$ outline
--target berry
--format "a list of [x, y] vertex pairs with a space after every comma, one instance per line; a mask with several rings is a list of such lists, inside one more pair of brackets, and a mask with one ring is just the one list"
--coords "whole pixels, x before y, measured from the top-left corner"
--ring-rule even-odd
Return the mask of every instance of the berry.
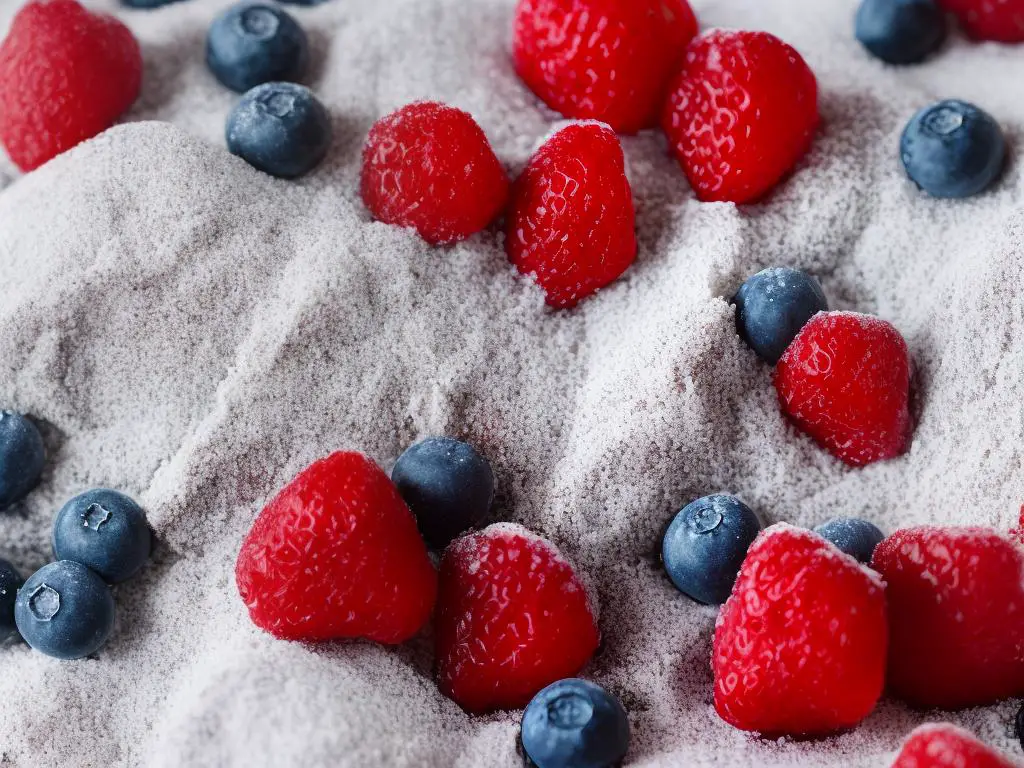
[[440, 103], [418, 102], [407, 106], [381, 119], [372, 127], [363, 151], [361, 193], [365, 204], [377, 220], [398, 226], [414, 228], [424, 240], [434, 245], [446, 245], [462, 240], [484, 229], [501, 213], [507, 202], [509, 190], [508, 177], [481, 128], [468, 113]]
[[972, 196], [985, 190], [995, 181], [1002, 171], [1006, 154], [1005, 140], [1001, 129], [991, 116], [973, 105], [957, 100], [946, 100], [932, 105], [918, 112], [907, 125], [902, 135], [900, 145], [901, 158], [907, 174], [917, 186], [933, 196], [943, 198], [960, 198]]
[[900, 65], [920, 62], [940, 47], [946, 36], [946, 21], [943, 13], [933, 0], [863, 0], [856, 16], [856, 37], [869, 52], [886, 63]]
[[797, 51], [767, 32], [713, 31], [695, 39], [689, 44], [681, 72], [672, 84], [663, 119], [663, 127], [673, 151], [699, 200], [744, 203], [758, 200], [773, 188], [809, 150], [818, 121], [816, 78]]
[[624, 158], [618, 139], [608, 127], [593, 123], [570, 125], [555, 133], [538, 151], [514, 184], [507, 224], [506, 248], [509, 259], [521, 273], [534, 276], [546, 295], [547, 304], [557, 308], [568, 308], [617, 279], [633, 262], [636, 256], [635, 215], [630, 185], [625, 173]]
[[620, 764], [628, 750], [630, 734], [629, 722], [625, 711], [617, 699], [598, 685], [584, 680], [572, 678], [553, 683], [538, 693], [526, 708], [522, 720], [522, 742], [525, 753], [537, 768], [609, 768]]
[[15, 16], [8, 35], [0, 47], [0, 139], [12, 161], [27, 173], [61, 153], [109, 128], [132, 105], [141, 90], [142, 60], [139, 45], [127, 27], [113, 17], [88, 11], [75, 0], [30, 0]]
[[891, 768], [1014, 768], [1014, 764], [997, 753], [975, 738], [971, 733], [950, 724], [925, 724], [912, 731]]
[[737, 309], [737, 325], [740, 336], [765, 362], [774, 365], [808, 320], [817, 313], [828, 309], [827, 300], [818, 282], [805, 272], [793, 268], [777, 267], [763, 270], [747, 279], [733, 299]]
[[684, 507], [676, 516], [664, 536], [662, 554], [666, 571], [677, 588], [693, 599], [706, 604], [720, 604], [727, 601], [748, 550], [762, 528], [761, 521], [752, 510], [735, 497], [724, 495], [713, 495], [701, 498]]
[[442, 556], [436, 625], [436, 652], [439, 689], [468, 712], [480, 713], [492, 710], [523, 707], [545, 686], [580, 672], [600, 643], [596, 617], [583, 583], [554, 545], [517, 525], [497, 524], [455, 540]]
[[779, 523], [765, 530], [752, 545], [729, 599], [719, 614], [713, 646], [714, 696], [718, 715], [735, 727], [772, 736], [816, 736], [852, 727], [871, 712], [882, 692], [885, 675], [887, 632], [884, 585], [877, 576], [812, 532]]
[[904, 339], [892, 325], [877, 318], [848, 312], [825, 312], [814, 316], [803, 328], [781, 358], [775, 370], [775, 385], [782, 408], [795, 424], [835, 456], [851, 466], [860, 466], [900, 455], [907, 447], [911, 434], [909, 406], [910, 360]]
[[57, 559], [75, 561], [85, 565], [100, 575], [109, 583], [119, 583], [131, 578], [143, 567], [149, 556], [151, 548], [151, 536], [144, 512], [132, 499], [116, 491], [107, 489], [95, 489], [79, 495], [67, 502], [57, 515], [53, 532], [53, 550]]
[[437, 589], [437, 576], [412, 516], [388, 477], [371, 461], [357, 452], [337, 452], [305, 468], [266, 505], [244, 541], [236, 564], [236, 581], [253, 623], [276, 637], [291, 640], [319, 641], [346, 638], [365, 638], [388, 644], [401, 643], [415, 635], [431, 616]]
[[229, 151], [265, 173], [282, 178], [295, 178], [308, 172], [323, 160], [331, 143], [332, 133], [330, 116], [326, 109], [307, 88], [293, 83], [265, 83], [247, 92], [229, 116], [226, 134]]
[[594, 119], [608, 123], [616, 132], [633, 133], [656, 124], [670, 78], [676, 73], [687, 43], [697, 34], [697, 21], [686, 0], [520, 0], [515, 16], [513, 51], [516, 72], [540, 99], [567, 118]]
[[222, 84], [240, 94], [264, 83], [279, 81], [298, 81], [305, 73], [308, 62], [308, 41], [305, 32], [289, 14], [271, 5], [246, 1], [231, 7], [218, 16], [209, 29], [206, 45], [206, 60], [211, 71]]
[[957, 0], [937, 0], [940, 6], [956, 15], [959, 23], [970, 36], [979, 40], [988, 40], [1011, 43], [1024, 41], [1024, 0]]
[[0, 509], [7, 507], [25, 497], [37, 484], [43, 470], [45, 461], [45, 449], [42, 437], [35, 424], [23, 416], [14, 412], [3, 410], [0, 414]]
[[885, 538], [885, 534], [875, 525], [867, 521], [855, 518], [835, 518], [815, 528], [815, 532], [833, 544], [839, 549], [864, 564], [870, 564], [875, 547]]
[[62, 560], [45, 566], [34, 573], [18, 592], [15, 608], [15, 617], [18, 631], [31, 647], [47, 655], [66, 660], [78, 659], [94, 653], [105, 644], [113, 628], [115, 613], [114, 601], [110, 589], [98, 575], [80, 563]]
[[15, 617], [15, 605], [18, 591], [24, 583], [24, 579], [13, 565], [5, 559], [0, 559], [0, 643], [13, 635], [17, 632]]
[[412, 446], [402, 454], [392, 471], [392, 480], [413, 513], [426, 542], [434, 549], [442, 549], [458, 534], [481, 523], [489, 512], [494, 493], [494, 480], [490, 464], [471, 445], [448, 437], [428, 438]]
[[1000, 699], [1024, 695], [1024, 553], [1023, 547], [989, 529], [921, 527], [897, 531], [876, 548], [871, 566], [886, 580], [891, 630], [888, 682], [891, 693], [920, 708], [954, 709], [991, 704]]

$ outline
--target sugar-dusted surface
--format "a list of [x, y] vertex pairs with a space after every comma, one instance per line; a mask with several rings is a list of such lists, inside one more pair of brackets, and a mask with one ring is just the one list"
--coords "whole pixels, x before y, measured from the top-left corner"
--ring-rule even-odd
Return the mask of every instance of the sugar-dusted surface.
[[[123, 127], [0, 191], [0, 406], [25, 409], [45, 419], [53, 458], [42, 487], [0, 523], [1, 544], [26, 571], [48, 559], [49, 522], [63, 501], [90, 485], [119, 487], [144, 502], [160, 541], [152, 567], [118, 591], [119, 624], [98, 659], [63, 665], [19, 647], [2, 650], [0, 749], [12, 766], [198, 766], [517, 766], [515, 714], [471, 719], [438, 695], [431, 679], [430, 634], [398, 651], [358, 643], [317, 649], [276, 641], [252, 628], [233, 585], [232, 568], [242, 537], [262, 505], [304, 465], [336, 448], [359, 448], [387, 466], [416, 438], [445, 431], [472, 440], [493, 464], [498, 484], [496, 514], [547, 535], [596, 584], [602, 604], [603, 650], [585, 674], [620, 694], [634, 724], [631, 766], [884, 766], [912, 727], [928, 719], [952, 720], [1020, 758], [1010, 731], [1013, 703], [937, 718], [886, 701], [859, 729], [832, 740], [762, 743], [724, 725], [711, 709], [710, 643], [716, 613], [688, 602], [672, 587], [655, 559], [663, 529], [683, 504], [713, 491], [734, 492], [770, 520], [812, 525], [838, 515], [860, 515], [884, 527], [949, 522], [1011, 527], [1024, 498], [1024, 413], [1020, 400], [1024, 345], [1022, 181], [1016, 159], [993, 192], [969, 201], [936, 201], [919, 196], [901, 175], [896, 148], [904, 121], [926, 102], [943, 97], [969, 98], [999, 118], [1014, 146], [1024, 137], [1024, 49], [974, 46], [956, 37], [937, 58], [915, 69], [888, 69], [867, 57], [852, 38], [853, 0], [725, 0], [697, 4], [703, 23], [772, 29], [798, 48], [819, 76], [824, 124], [810, 157], [768, 203], [742, 209], [697, 203], [658, 135], [624, 140], [637, 206], [641, 254], [625, 278], [568, 315], [547, 312], [539, 292], [517, 279], [493, 233], [443, 252], [370, 220], [356, 196], [361, 141], [374, 119], [415, 98], [444, 99], [473, 113], [510, 169], [519, 169], [552, 120], [515, 78], [508, 58], [511, 0], [332, 0], [314, 9], [291, 8], [309, 30], [315, 54], [311, 84], [335, 116], [336, 142], [321, 170], [295, 184], [262, 177], [223, 149], [223, 122], [235, 99], [204, 70], [203, 31], [224, 3], [192, 0], [151, 12], [119, 12], [140, 38], [147, 63], [143, 98], [129, 118], [168, 120]], [[903, 332], [914, 358], [917, 430], [909, 455], [859, 471], [844, 468], [784, 423], [767, 368], [737, 339], [728, 297], [751, 272], [780, 262], [818, 275], [834, 308], [879, 313]]]

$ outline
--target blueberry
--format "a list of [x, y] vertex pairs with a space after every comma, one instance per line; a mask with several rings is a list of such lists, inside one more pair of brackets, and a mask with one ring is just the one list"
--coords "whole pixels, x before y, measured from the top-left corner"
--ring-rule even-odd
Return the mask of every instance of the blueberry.
[[697, 500], [684, 507], [675, 517], [664, 536], [662, 552], [665, 567], [671, 579], [678, 589], [693, 599], [706, 604], [722, 604], [728, 599], [747, 551], [762, 528], [761, 520], [752, 510], [735, 497], [724, 495], [711, 495]]
[[827, 300], [818, 282], [805, 272], [787, 267], [774, 267], [759, 272], [747, 279], [734, 298], [737, 309], [737, 325], [740, 336], [767, 363], [774, 365], [809, 319], [819, 312], [828, 310]]
[[331, 124], [328, 112], [309, 90], [299, 85], [288, 83], [266, 83], [248, 91], [229, 116], [226, 135], [229, 150], [263, 172], [283, 178], [295, 178], [307, 172], [322, 161], [331, 142]]
[[580, 679], [565, 679], [548, 686], [538, 693], [527, 706], [522, 719], [521, 738], [524, 752], [537, 768], [610, 768], [619, 764], [629, 748], [630, 728], [626, 713], [618, 700], [596, 684]]
[[442, 549], [458, 534], [481, 523], [489, 512], [494, 493], [494, 480], [490, 464], [470, 444], [447, 437], [434, 437], [413, 445], [402, 454], [392, 472], [392, 479], [402, 496], [416, 517], [421, 532], [429, 546], [438, 550]]
[[856, 37], [869, 52], [881, 60], [891, 64], [910, 64], [919, 62], [940, 47], [946, 35], [946, 20], [942, 11], [933, 0], [863, 0], [856, 17]]
[[75, 561], [85, 565], [100, 575], [109, 583], [119, 583], [135, 575], [144, 565], [151, 551], [151, 537], [144, 511], [130, 498], [116, 491], [107, 489], [95, 489], [79, 495], [67, 502], [58, 513], [53, 530], [53, 550], [57, 559]]
[[32, 575], [18, 592], [15, 613], [17, 627], [22, 636], [34, 649], [60, 659], [76, 659], [94, 653], [107, 641], [114, 624], [114, 602], [110, 589], [98, 575], [80, 563], [62, 560], [45, 566]]
[[860, 519], [852, 518], [834, 518], [814, 529], [818, 534], [832, 543], [842, 551], [852, 556], [860, 562], [866, 564], [870, 563], [873, 553], [878, 544], [885, 538], [885, 534], [877, 527], [871, 523]]
[[0, 559], [0, 641], [5, 640], [17, 632], [15, 617], [15, 604], [18, 590], [23, 585], [24, 581], [17, 569], [5, 559]]
[[243, 93], [260, 84], [278, 81], [298, 81], [305, 73], [308, 60], [308, 42], [305, 32], [289, 14], [271, 5], [245, 2], [231, 7], [217, 17], [210, 28], [207, 38], [206, 57], [209, 68], [221, 83], [236, 92]]
[[911, 120], [902, 134], [900, 148], [902, 161], [908, 175], [921, 189], [938, 198], [963, 198], [979, 193], [991, 185], [999, 175], [1003, 167], [1006, 151], [1005, 139], [999, 126], [990, 115], [971, 104], [956, 100], [946, 100], [932, 105], [918, 112]]
[[22, 415], [9, 411], [0, 411], [0, 509], [9, 506], [25, 497], [37, 484], [43, 470], [45, 455], [43, 440], [36, 426]]

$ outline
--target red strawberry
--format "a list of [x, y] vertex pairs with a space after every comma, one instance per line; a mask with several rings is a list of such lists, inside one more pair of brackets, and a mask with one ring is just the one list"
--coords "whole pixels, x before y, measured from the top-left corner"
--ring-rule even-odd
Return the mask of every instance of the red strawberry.
[[757, 200], [771, 190], [809, 150], [819, 120], [816, 78], [797, 51], [767, 32], [713, 31], [691, 41], [680, 73], [672, 85], [662, 124], [675, 155], [700, 200], [744, 203]]
[[835, 456], [851, 466], [859, 466], [898, 456], [907, 448], [911, 435], [909, 404], [910, 360], [904, 339], [892, 325], [875, 317], [845, 312], [825, 312], [815, 315], [801, 330], [777, 364], [774, 380], [782, 410], [804, 431]]
[[600, 643], [595, 614], [583, 584], [554, 545], [517, 525], [498, 524], [456, 540], [448, 547], [441, 562], [436, 635], [438, 682], [441, 691], [471, 713], [525, 706], [539, 690], [560, 679], [574, 676], [586, 664]]
[[454, 243], [486, 228], [501, 212], [507, 201], [509, 189], [508, 177], [482, 130], [468, 113], [440, 103], [418, 102], [407, 106], [379, 120], [371, 129], [363, 153], [361, 192], [364, 202], [376, 219], [385, 223], [414, 228], [429, 244], [440, 245]]
[[631, 133], [655, 125], [671, 77], [676, 73], [686, 45], [697, 34], [697, 22], [686, 0], [520, 0], [515, 18], [514, 39], [514, 61], [517, 72], [535, 94], [566, 117], [603, 120], [618, 132]]
[[430, 617], [437, 591], [437, 576], [413, 517], [388, 477], [371, 461], [357, 452], [337, 452], [305, 468], [263, 509], [243, 543], [236, 565], [237, 586], [254, 624], [281, 639], [317, 641], [347, 638], [366, 638], [384, 643], [400, 643], [415, 635]]
[[533, 274], [546, 294], [548, 305], [567, 309], [617, 279], [636, 258], [635, 216], [630, 185], [625, 174], [623, 154], [617, 138], [609, 128], [595, 123], [569, 125], [559, 131], [540, 148], [514, 184], [507, 225], [506, 250], [510, 260], [522, 274]]
[[15, 16], [8, 35], [0, 48], [0, 139], [12, 160], [24, 171], [32, 170], [61, 153], [109, 128], [134, 102], [140, 91], [142, 72], [142, 60], [139, 46], [129, 29], [113, 17], [88, 11], [74, 0], [31, 0]]
[[886, 658], [887, 632], [884, 586], [877, 576], [813, 532], [778, 523], [762, 532], [750, 548], [731, 595], [719, 614], [713, 645], [713, 659], [715, 707], [721, 717], [738, 728], [768, 735], [820, 735], [854, 726], [871, 712], [883, 690]]
[[1024, 42], [1024, 0], [937, 0], [940, 6], [956, 15], [961, 26], [970, 36], [980, 40], [988, 40], [1012, 43], [1017, 42]]
[[911, 733], [891, 768], [1014, 768], [1014, 764], [986, 746], [967, 731], [950, 724], [926, 724], [917, 728]]
[[1024, 549], [998, 533], [984, 528], [954, 528], [920, 527], [898, 531], [877, 546], [871, 564], [886, 580], [892, 638], [888, 670], [889, 689], [897, 696], [918, 707], [952, 709], [988, 704], [1004, 698], [1024, 695]]

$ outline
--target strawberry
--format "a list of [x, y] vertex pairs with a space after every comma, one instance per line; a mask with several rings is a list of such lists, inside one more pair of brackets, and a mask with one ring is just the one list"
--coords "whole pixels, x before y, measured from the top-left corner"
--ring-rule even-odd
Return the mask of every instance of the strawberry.
[[877, 576], [813, 532], [778, 523], [762, 532], [750, 548], [731, 595], [719, 614], [713, 644], [714, 702], [720, 716], [735, 727], [772, 736], [812, 736], [834, 732], [857, 724], [872, 711], [883, 690], [888, 634], [883, 583]]
[[776, 367], [774, 381], [781, 407], [794, 423], [835, 456], [851, 466], [859, 466], [898, 456], [906, 449], [912, 434], [909, 408], [910, 361], [906, 345], [901, 335], [892, 325], [877, 318], [848, 312], [823, 312], [812, 317], [789, 346]]
[[686, 0], [520, 0], [515, 16], [513, 49], [515, 69], [532, 91], [548, 105], [568, 118], [595, 119], [608, 123], [616, 132], [631, 133], [655, 125], [671, 77], [677, 70], [687, 43], [697, 34], [697, 21]]
[[705, 34], [691, 41], [680, 73], [671, 85], [662, 123], [672, 149], [699, 200], [744, 203], [760, 199], [784, 177], [809, 149], [819, 120], [816, 78], [797, 51], [768, 32], [718, 31]]
[[624, 158], [618, 139], [608, 127], [595, 123], [569, 125], [556, 133], [541, 147], [514, 184], [507, 224], [506, 249], [509, 259], [522, 274], [533, 274], [546, 295], [547, 303], [555, 308], [568, 308], [617, 279], [634, 262], [637, 252], [634, 211], [631, 188], [625, 173]]
[[955, 14], [960, 24], [968, 35], [979, 40], [989, 40], [1009, 43], [1024, 42], [1024, 0], [938, 0], [938, 4], [946, 10]]
[[0, 139], [11, 159], [25, 172], [32, 170], [61, 153], [109, 128], [134, 102], [141, 90], [142, 60], [139, 45], [127, 27], [111, 16], [90, 12], [74, 0], [31, 0], [15, 16], [8, 35], [0, 47]]
[[1024, 549], [1002, 535], [984, 528], [943, 528], [926, 526], [901, 530], [884, 540], [875, 550], [872, 565], [887, 582], [891, 636], [887, 684], [893, 694], [921, 708], [955, 709], [988, 704], [1004, 698], [1024, 695]]
[[436, 628], [436, 653], [440, 691], [471, 713], [525, 706], [536, 693], [557, 680], [574, 676], [588, 661], [600, 643], [596, 616], [583, 583], [554, 545], [517, 525], [497, 524], [455, 540], [442, 557]]
[[369, 459], [356, 452], [337, 452], [305, 468], [263, 509], [243, 543], [236, 565], [236, 581], [253, 623], [280, 639], [318, 641], [346, 638], [365, 638], [388, 644], [400, 643], [415, 635], [430, 617], [437, 590], [437, 576], [413, 517], [388, 477]]
[[950, 724], [925, 724], [912, 731], [891, 768], [1014, 768], [1014, 764], [978, 740], [971, 733]]

